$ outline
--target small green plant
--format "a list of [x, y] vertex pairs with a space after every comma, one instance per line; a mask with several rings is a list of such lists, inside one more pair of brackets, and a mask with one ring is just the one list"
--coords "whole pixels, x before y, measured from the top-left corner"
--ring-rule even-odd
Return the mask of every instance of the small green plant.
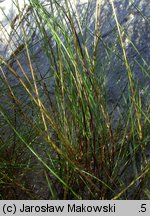
[[[87, 23], [90, 5], [93, 1], [89, 1], [82, 20], [77, 11], [72, 6], [70, 1], [65, 0], [63, 4], [55, 0], [50, 0], [46, 5], [38, 0], [30, 0], [29, 8], [32, 15], [32, 20], [37, 28], [42, 49], [49, 62], [49, 69], [44, 75], [42, 70], [38, 68], [36, 57], [32, 51], [32, 44], [26, 33], [24, 21], [20, 23], [23, 39], [23, 53], [19, 52], [20, 56], [26, 55], [26, 65], [29, 72], [24, 69], [17, 53], [13, 51], [13, 56], [21, 72], [20, 75], [14, 68], [12, 64], [1, 57], [0, 91], [1, 95], [0, 112], [1, 125], [0, 170], [1, 199], [19, 198], [18, 193], [22, 193], [26, 197], [33, 199], [47, 198], [42, 194], [36, 193], [33, 187], [24, 181], [24, 176], [36, 172], [40, 174], [41, 166], [44, 171], [43, 175], [46, 182], [45, 190], [49, 190], [49, 199], [132, 199], [149, 198], [149, 178], [150, 168], [147, 153], [150, 127], [149, 108], [144, 105], [139, 86], [134, 79], [131, 65], [127, 55], [122, 36], [123, 28], [119, 23], [113, 1], [111, 3], [116, 26], [114, 31], [115, 39], [111, 47], [100, 35], [100, 5], [98, 0], [95, 9], [96, 13], [95, 30], [91, 33]], [[110, 111], [108, 88], [106, 80], [108, 75], [107, 63], [112, 64], [111, 59], [112, 54], [118, 59], [118, 68], [123, 66], [127, 81], [127, 90], [123, 91], [120, 98]], [[143, 64], [137, 61], [146, 77], [150, 75], [148, 65], [131, 40], [131, 45], [143, 60]], [[113, 114], [119, 106], [123, 112], [117, 115], [117, 123], [114, 127]], [[100, 60], [100, 47], [106, 51], [106, 61]], [[21, 20], [22, 14], [17, 1], [16, 6]], [[13, 50], [5, 36], [6, 32], [3, 27], [3, 33], [9, 48]], [[28, 22], [29, 27], [32, 31], [32, 23]], [[51, 96], [50, 92], [53, 83], [53, 91]], [[39, 166], [32, 166], [35, 162]], [[87, 41], [90, 36], [90, 45]]]

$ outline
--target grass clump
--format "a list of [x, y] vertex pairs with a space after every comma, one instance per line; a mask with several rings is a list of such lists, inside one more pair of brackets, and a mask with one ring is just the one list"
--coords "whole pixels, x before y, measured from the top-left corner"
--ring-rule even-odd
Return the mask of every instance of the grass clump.
[[[14, 52], [15, 64], [11, 63], [1, 58], [1, 73], [0, 77], [1, 99], [1, 149], [0, 153], [1, 185], [1, 198], [22, 198], [17, 194], [22, 193], [23, 198], [42, 199], [134, 199], [149, 198], [149, 173], [150, 169], [148, 156], [150, 120], [149, 115], [149, 106], [145, 104], [148, 96], [146, 90], [141, 95], [141, 87], [134, 78], [132, 59], [128, 58], [122, 35], [125, 31], [118, 20], [113, 1], [110, 1], [116, 26], [113, 32], [115, 39], [111, 45], [104, 40], [100, 31], [100, 2], [96, 1], [95, 8], [96, 14], [94, 31], [92, 33], [87, 24], [91, 1], [87, 5], [84, 16], [80, 17], [77, 10], [73, 8], [70, 1], [65, 0], [63, 4], [55, 0], [51, 0], [46, 4], [36, 0], [31, 0], [29, 7], [31, 18], [19, 23], [23, 41], [23, 51], [18, 53]], [[123, 89], [115, 82], [117, 90], [122, 92], [116, 102], [111, 104], [110, 101], [108, 77], [110, 76], [110, 65], [113, 69], [113, 60], [118, 61], [117, 68], [125, 74], [126, 85]], [[45, 73], [43, 65], [40, 69], [31, 39], [26, 32], [26, 21], [30, 30], [35, 26], [35, 32], [38, 32], [37, 39], [42, 49], [42, 53], [49, 66]], [[141, 59], [137, 62], [142, 70], [143, 76], [148, 77], [149, 73], [148, 64], [131, 40], [131, 46]], [[42, 175], [44, 179], [43, 189], [35, 188], [38, 183], [36, 179], [34, 185], [31, 180], [25, 181], [25, 175], [32, 179], [33, 174], [37, 179]], [[9, 48], [13, 50], [7, 39], [5, 29], [1, 28]], [[22, 14], [17, 1], [16, 5], [21, 20]], [[6, 191], [9, 186], [12, 195], [6, 197]], [[105, 53], [105, 57], [101, 55], [100, 50]], [[22, 61], [25, 57], [25, 68]], [[15, 69], [16, 63], [19, 70]]]

